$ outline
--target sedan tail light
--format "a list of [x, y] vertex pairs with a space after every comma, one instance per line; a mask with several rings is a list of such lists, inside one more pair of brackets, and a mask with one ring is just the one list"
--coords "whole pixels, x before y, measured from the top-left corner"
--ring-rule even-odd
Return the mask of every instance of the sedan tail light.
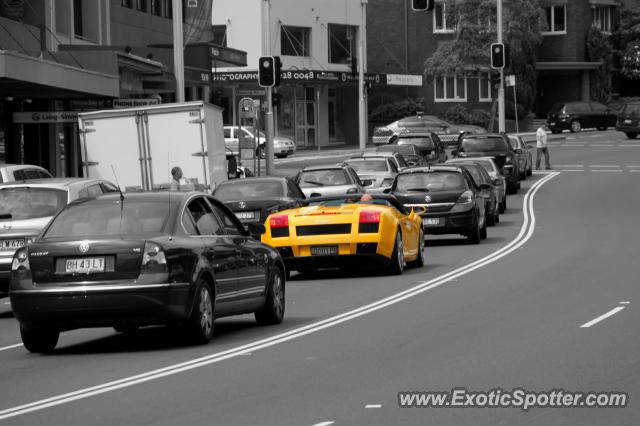
[[161, 247], [157, 244], [152, 242], [146, 242], [144, 247], [140, 275], [138, 281], [140, 283], [152, 282], [157, 283], [166, 281], [168, 278], [168, 268], [165, 254]]
[[359, 223], [379, 223], [380, 221], [380, 212], [378, 211], [377, 211], [364, 210], [360, 211], [359, 219]]
[[18, 250], [14, 255], [11, 268], [12, 272], [17, 273], [19, 278], [22, 279], [31, 278], [31, 272], [27, 248], [22, 248]]
[[281, 228], [288, 227], [289, 226], [288, 215], [281, 215], [277, 216], [272, 216], [269, 220], [270, 227], [273, 229], [276, 228]]

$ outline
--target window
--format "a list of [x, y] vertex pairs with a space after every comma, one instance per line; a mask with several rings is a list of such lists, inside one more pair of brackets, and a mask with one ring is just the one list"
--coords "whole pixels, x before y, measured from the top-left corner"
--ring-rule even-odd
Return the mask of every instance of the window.
[[467, 100], [467, 83], [466, 76], [455, 76], [453, 77], [436, 77], [434, 80], [434, 98], [435, 102], [459, 102], [457, 101], [466, 102]]
[[213, 36], [213, 41], [212, 39], [213, 44], [215, 44], [220, 46], [225, 47], [227, 46], [227, 42], [226, 33], [227, 29], [226, 25], [214, 25], [212, 26]]
[[151, 0], [151, 9], [150, 11], [153, 15], [157, 16], [161, 16], [162, 14], [161, 0]]
[[350, 57], [356, 53], [356, 45], [357, 27], [351, 26], [332, 24], [328, 24], [329, 46], [329, 63], [345, 64], [350, 63]]
[[162, 0], [163, 4], [164, 17], [170, 19], [172, 19], [172, 0]]
[[446, 6], [444, 2], [436, 2], [435, 7], [433, 13], [433, 33], [451, 33], [455, 31], [455, 22], [447, 19], [446, 10]]
[[562, 34], [566, 34], [566, 6], [562, 5], [558, 6], [551, 6], [545, 7], [545, 12], [547, 20], [547, 30], [542, 33], [544, 34], [552, 34], [557, 33]]
[[311, 55], [309, 53], [310, 47], [310, 35], [311, 29], [309, 28], [303, 27], [281, 26], [281, 55], [298, 56], [303, 56], [307, 57]]
[[478, 96], [480, 102], [488, 102], [492, 101], [491, 80], [489, 72], [479, 72], [478, 77], [478, 84], [479, 92]]
[[121, 6], [129, 8], [132, 8], [132, 0], [121, 0]]
[[[223, 235], [224, 233], [218, 220], [206, 201], [202, 198], [197, 198], [188, 205], [187, 210], [190, 214], [200, 235]], [[188, 221], [183, 216], [183, 224]], [[185, 227], [189, 232], [189, 229], [186, 225]]]
[[147, 0], [135, 0], [136, 8], [136, 10], [146, 12], [147, 8]]
[[74, 0], [73, 5], [74, 30], [75, 35], [82, 38], [84, 36], [83, 27], [83, 21], [82, 0]]
[[596, 6], [592, 8], [592, 24], [598, 28], [605, 33], [611, 33], [611, 7], [607, 6]]
[[234, 221], [235, 216], [232, 217], [233, 214], [228, 212], [227, 210], [223, 208], [216, 202], [210, 198], [208, 198], [217, 216], [222, 222], [224, 225], [224, 229], [228, 235], [242, 236], [243, 234], [242, 230], [238, 226], [235, 219]]

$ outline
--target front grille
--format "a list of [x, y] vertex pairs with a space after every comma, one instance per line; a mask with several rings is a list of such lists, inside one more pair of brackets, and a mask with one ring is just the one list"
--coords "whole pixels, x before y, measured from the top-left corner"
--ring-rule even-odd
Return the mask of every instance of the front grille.
[[361, 233], [377, 233], [379, 229], [379, 223], [360, 223], [359, 225], [358, 232]]
[[325, 225], [318, 225], [296, 226], [296, 232], [298, 236], [326, 235], [327, 234], [347, 234], [351, 233], [351, 224], [329, 224]]

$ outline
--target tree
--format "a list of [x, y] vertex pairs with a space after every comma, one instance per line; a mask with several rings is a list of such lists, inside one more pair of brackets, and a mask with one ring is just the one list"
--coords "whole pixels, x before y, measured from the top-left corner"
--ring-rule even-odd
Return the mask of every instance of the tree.
[[640, 79], [640, 6], [621, 7], [620, 14], [620, 19], [618, 27], [613, 36], [615, 51], [620, 64], [620, 74], [624, 77], [630, 79]]
[[587, 51], [590, 61], [601, 63], [600, 67], [593, 72], [591, 88], [591, 98], [601, 102], [606, 103], [610, 100], [612, 87], [611, 83], [613, 48], [607, 37], [601, 31], [598, 27], [592, 26], [587, 35]]

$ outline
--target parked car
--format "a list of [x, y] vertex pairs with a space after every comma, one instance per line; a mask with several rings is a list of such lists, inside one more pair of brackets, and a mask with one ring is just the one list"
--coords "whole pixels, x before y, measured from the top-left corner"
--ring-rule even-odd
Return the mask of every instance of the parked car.
[[90, 327], [113, 327], [118, 331], [125, 331], [148, 325], [182, 324], [195, 343], [206, 343], [212, 338], [214, 318], [253, 312], [259, 324], [277, 324], [283, 320], [285, 297], [284, 263], [276, 250], [251, 238], [249, 232], [223, 203], [211, 196], [196, 192], [149, 192], [127, 194], [123, 201], [118, 194], [73, 202], [58, 214], [31, 245], [18, 250], [13, 259], [10, 298], [14, 313], [20, 324], [23, 345], [31, 352], [49, 352], [54, 349], [61, 331]]
[[34, 179], [53, 178], [52, 174], [45, 169], [39, 166], [26, 164], [0, 164], [0, 183], [8, 183], [18, 181], [30, 180]]
[[488, 189], [478, 187], [467, 170], [461, 166], [455, 165], [436, 165], [434, 166], [408, 169], [400, 173], [396, 178], [390, 192], [398, 198], [406, 208], [424, 207], [426, 211], [422, 216], [425, 234], [460, 234], [467, 237], [471, 243], [476, 244], [487, 236], [485, 206], [485, 200], [481, 193], [481, 189]]
[[448, 157], [445, 148], [438, 135], [432, 132], [420, 130], [421, 129], [405, 129], [400, 133], [395, 141], [395, 144], [400, 145], [413, 145], [417, 147], [426, 158], [428, 163], [440, 163], [445, 162]]
[[402, 154], [396, 151], [379, 151], [374, 152], [365, 152], [361, 155], [364, 157], [377, 157], [390, 158], [395, 165], [398, 170], [401, 170], [405, 168], [409, 167], [409, 165]]
[[478, 135], [464, 134], [459, 137], [458, 143], [452, 152], [454, 158], [480, 157], [489, 156], [493, 156], [500, 171], [505, 177], [507, 181], [507, 193], [516, 193], [520, 187], [520, 171], [516, 153], [509, 143], [508, 138], [505, 134], [490, 134]]
[[108, 181], [92, 179], [74, 178], [54, 178], [35, 180], [26, 183], [0, 184], [0, 297], [6, 296], [8, 291], [11, 272], [11, 264], [15, 251], [32, 242], [47, 224], [65, 205], [74, 200], [81, 198], [94, 197], [105, 193], [118, 192], [117, 187]]
[[504, 213], [507, 205], [506, 188], [506, 180], [499, 170], [494, 157], [471, 157], [463, 158], [459, 157], [448, 161], [447, 163], [452, 161], [459, 163], [469, 162], [481, 165], [487, 172], [491, 178], [497, 195], [499, 213]]
[[508, 135], [509, 141], [512, 147], [516, 154], [518, 160], [519, 172], [519, 178], [522, 180], [526, 179], [526, 177], [532, 175], [533, 165], [533, 157], [529, 145], [525, 143], [522, 137], [517, 135]]
[[640, 101], [632, 101], [625, 104], [617, 115], [616, 126], [616, 130], [624, 132], [629, 139], [635, 139], [640, 132]]
[[342, 165], [330, 165], [308, 166], [298, 173], [295, 180], [303, 192], [306, 198], [321, 196], [349, 194], [360, 194], [365, 192], [363, 185], [356, 172], [351, 166]]
[[320, 197], [309, 200], [310, 206], [279, 212], [269, 216], [262, 241], [272, 246], [277, 247], [287, 266], [287, 270], [291, 269], [306, 273], [321, 267], [352, 266], [355, 261], [377, 262], [389, 269], [391, 274], [402, 274], [406, 264], [424, 266], [424, 232], [420, 215], [412, 209], [406, 209], [394, 196], [374, 194], [371, 201], [360, 201], [360, 197], [347, 195]]
[[[255, 140], [253, 132], [253, 128], [248, 127], [228, 126], [224, 126], [224, 132], [225, 146], [232, 151], [235, 155], [239, 155], [239, 149], [240, 139], [242, 136], [251, 140]], [[284, 158], [296, 152], [296, 146], [294, 141], [289, 138], [281, 136], [274, 136], [274, 156], [280, 158]], [[265, 158], [266, 150], [266, 136], [263, 131], [258, 130], [258, 145], [256, 148], [256, 155], [261, 158]]]
[[222, 182], [218, 184], [213, 192], [214, 196], [230, 208], [243, 224], [254, 223], [263, 223], [270, 214], [283, 210], [300, 207], [305, 204], [305, 197], [302, 191], [294, 181], [285, 177], [269, 176], [271, 177], [253, 177]]
[[427, 159], [422, 153], [415, 145], [409, 144], [400, 145], [395, 144], [385, 145], [376, 147], [376, 154], [384, 153], [388, 152], [397, 153], [405, 160], [408, 167], [424, 166], [427, 165]]
[[398, 173], [398, 169], [390, 157], [370, 157], [353, 157], [344, 163], [355, 170], [366, 191], [370, 193], [377, 190], [382, 191], [382, 189], [390, 187], [395, 177]]
[[549, 112], [547, 119], [547, 123], [552, 133], [559, 133], [566, 129], [572, 132], [578, 132], [585, 128], [596, 128], [599, 130], [605, 130], [609, 127], [615, 127], [616, 123], [616, 112], [600, 102], [591, 102], [567, 102], [554, 104]]
[[424, 131], [430, 131], [440, 135], [443, 140], [455, 142], [458, 135], [463, 132], [476, 133], [486, 133], [486, 129], [478, 126], [465, 124], [453, 124], [432, 115], [424, 115], [420, 112], [415, 115], [406, 117], [391, 123], [385, 126], [374, 128], [373, 141], [374, 144], [387, 144], [394, 143], [397, 136], [403, 129], [420, 129]]
[[447, 161], [447, 164], [457, 164], [462, 166], [470, 173], [476, 184], [476, 186], [480, 188], [480, 192], [485, 200], [485, 213], [488, 226], [493, 226], [499, 223], [499, 217], [500, 213], [499, 208], [499, 194], [496, 186], [491, 178], [481, 164], [469, 161], [461, 161], [457, 159]]

